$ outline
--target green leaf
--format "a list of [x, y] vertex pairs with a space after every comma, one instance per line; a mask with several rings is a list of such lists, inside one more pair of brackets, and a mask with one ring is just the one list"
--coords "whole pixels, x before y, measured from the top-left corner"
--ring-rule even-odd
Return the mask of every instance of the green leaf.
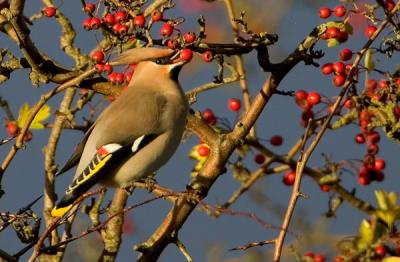
[[330, 38], [332, 39], [328, 39], [326, 40], [327, 44], [327, 47], [330, 48], [336, 46], [340, 44], [340, 42], [336, 39]]
[[389, 210], [389, 208], [387, 196], [386, 192], [381, 190], [376, 190], [375, 193], [376, 201], [377, 199], [378, 208], [384, 211]]
[[364, 61], [364, 65], [368, 72], [372, 71], [375, 67], [375, 64], [373, 58], [373, 54], [371, 49], [368, 49], [365, 55]]
[[364, 219], [361, 223], [360, 228], [360, 235], [362, 244], [368, 246], [368, 245], [373, 243], [374, 235], [373, 229], [371, 223]]

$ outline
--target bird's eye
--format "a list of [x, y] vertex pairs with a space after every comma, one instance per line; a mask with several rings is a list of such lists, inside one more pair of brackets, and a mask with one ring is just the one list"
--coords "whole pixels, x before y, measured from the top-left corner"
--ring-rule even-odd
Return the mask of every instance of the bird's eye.
[[159, 64], [163, 64], [163, 63], [162, 59], [158, 59], [154, 61], [156, 62], [154, 63]]

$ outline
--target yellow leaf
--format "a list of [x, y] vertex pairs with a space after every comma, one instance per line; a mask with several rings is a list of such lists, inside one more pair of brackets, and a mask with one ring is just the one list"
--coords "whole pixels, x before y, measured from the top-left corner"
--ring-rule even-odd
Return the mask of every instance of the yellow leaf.
[[384, 262], [400, 262], [400, 257], [396, 257], [392, 256], [390, 257], [385, 258], [381, 261]]
[[[46, 104], [41, 107], [41, 108], [33, 120], [29, 128], [32, 129], [43, 129], [44, 127], [43, 123], [42, 122], [46, 120], [50, 115], [51, 107]], [[18, 118], [17, 123], [19, 127], [23, 127], [26, 122], [31, 109], [27, 103], [24, 103], [20, 109]]]
[[368, 49], [365, 55], [364, 64], [366, 65], [364, 65], [367, 70], [368, 71], [370, 72], [371, 71], [375, 68], [375, 64], [373, 58], [373, 54], [371, 49]]

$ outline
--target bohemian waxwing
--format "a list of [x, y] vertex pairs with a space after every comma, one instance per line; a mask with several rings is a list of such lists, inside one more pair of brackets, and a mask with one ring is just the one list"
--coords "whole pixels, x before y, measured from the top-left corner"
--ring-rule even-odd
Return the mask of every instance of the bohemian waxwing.
[[132, 183], [152, 174], [168, 161], [179, 145], [185, 128], [186, 118], [189, 106], [185, 95], [178, 82], [178, 74], [184, 62], [180, 61], [163, 65], [162, 60], [172, 55], [173, 51], [168, 49], [146, 48], [135, 48], [122, 53], [115, 61], [119, 64], [138, 64], [126, 91], [122, 93], [119, 97], [104, 110], [86, 134], [73, 155], [57, 175], [66, 171], [78, 164], [75, 176], [61, 200], [51, 212], [52, 216], [58, 217], [63, 215], [71, 209], [73, 202], [96, 183], [112, 187], [129, 187]]

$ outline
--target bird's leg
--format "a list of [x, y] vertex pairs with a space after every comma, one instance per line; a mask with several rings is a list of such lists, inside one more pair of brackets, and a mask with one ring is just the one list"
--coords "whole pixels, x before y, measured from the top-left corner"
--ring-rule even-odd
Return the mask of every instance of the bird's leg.
[[156, 173], [154, 173], [146, 177], [139, 180], [139, 181], [144, 183], [146, 188], [149, 192], [152, 192], [154, 190], [155, 186], [157, 183], [157, 182], [154, 177], [155, 177]]
[[134, 190], [136, 187], [132, 185], [130, 186], [128, 186], [123, 188], [126, 192], [128, 195], [132, 195]]
[[191, 185], [186, 185], [186, 197], [187, 201], [193, 204], [196, 204], [200, 202], [207, 194], [207, 190], [201, 187], [195, 187]]

